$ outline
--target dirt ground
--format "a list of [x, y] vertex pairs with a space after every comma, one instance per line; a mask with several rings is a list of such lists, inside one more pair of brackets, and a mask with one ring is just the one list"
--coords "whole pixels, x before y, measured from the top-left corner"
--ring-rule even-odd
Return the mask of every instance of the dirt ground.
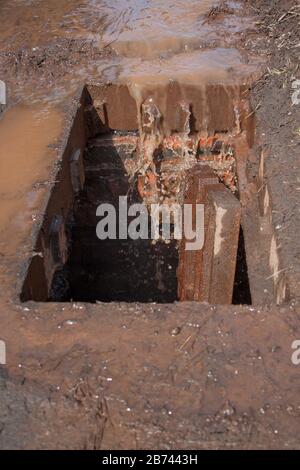
[[[292, 363], [292, 342], [300, 339], [300, 310], [299, 306], [300, 258], [299, 232], [300, 228], [299, 191], [300, 105], [292, 105], [293, 81], [300, 79], [299, 60], [299, 1], [245, 0], [255, 18], [256, 25], [238, 39], [241, 50], [263, 54], [268, 62], [268, 68], [251, 92], [257, 127], [256, 155], [266, 152], [263, 192], [267, 187], [271, 200], [272, 223], [280, 250], [280, 265], [290, 290], [289, 301], [280, 306], [214, 306], [189, 302], [169, 304], [84, 303], [51, 303], [42, 306], [34, 302], [20, 303], [18, 293], [25, 269], [24, 260], [32, 248], [30, 242], [31, 226], [22, 231], [16, 228], [13, 238], [8, 222], [10, 211], [1, 230], [0, 247], [1, 276], [0, 337], [7, 345], [7, 365], [0, 367], [0, 449], [299, 449], [300, 411], [299, 377], [300, 367]], [[66, 100], [86, 77], [95, 74], [95, 63], [102, 62], [103, 77], [117, 56], [108, 43], [97, 48], [91, 39], [55, 37], [33, 51], [31, 38], [25, 34], [14, 38], [12, 34], [1, 43], [0, 60], [1, 79], [7, 81], [11, 108], [2, 117], [4, 123], [17, 104], [22, 123], [10, 130], [11, 137], [27, 123], [26, 134], [33, 125], [23, 105], [47, 94], [49, 103], [55, 102], [57, 90], [64, 90]], [[60, 114], [55, 114], [47, 131], [50, 142], [40, 139], [40, 145], [47, 148], [47, 167], [42, 177], [30, 167], [30, 174], [41, 192], [48, 184], [63, 137], [60, 132]], [[209, 23], [232, 13], [226, 4], [222, 9], [215, 7], [206, 18]], [[32, 184], [16, 191], [18, 208], [32, 189]], [[34, 203], [35, 213], [41, 214], [44, 203], [42, 191]], [[248, 164], [249, 175], [257, 175], [259, 164], [257, 157]], [[76, 104], [71, 103], [66, 120], [71, 120]], [[101, 23], [100, 19], [91, 25], [94, 33]], [[66, 108], [64, 100], [58, 106], [59, 111]], [[29, 218], [25, 209], [23, 216]]]
[[293, 105], [292, 96], [296, 89], [292, 85], [300, 78], [299, 57], [300, 32], [299, 27], [299, 2], [289, 1], [273, 1], [269, 2], [255, 1], [250, 4], [258, 16], [257, 23], [260, 34], [248, 37], [245, 42], [246, 47], [266, 55], [269, 60], [268, 69], [263, 77], [258, 82], [252, 92], [253, 107], [256, 111], [259, 140], [256, 153], [265, 152], [266, 156], [264, 185], [268, 186], [269, 192], [274, 208], [272, 212], [272, 219], [278, 242], [281, 248], [281, 256], [284, 264], [283, 269], [289, 281], [291, 292], [291, 298], [295, 296], [299, 289], [300, 249], [298, 233], [300, 225], [299, 196], [299, 169], [300, 135], [299, 127], [300, 117], [299, 105]]
[[299, 315], [295, 309], [289, 308], [256, 310], [252, 307], [236, 308], [232, 315], [226, 308], [185, 303], [170, 305], [150, 305], [132, 304], [86, 306], [77, 304], [64, 307], [52, 306], [51, 312], [43, 315], [34, 305], [28, 304], [28, 308], [13, 309], [7, 317], [5, 332], [18, 323], [18, 336], [22, 345], [30, 335], [31, 346], [20, 351], [10, 351], [12, 365], [7, 375], [1, 377], [1, 448], [145, 449], [299, 448], [298, 433], [300, 406], [298, 389], [299, 371], [291, 362], [291, 343], [299, 333]]

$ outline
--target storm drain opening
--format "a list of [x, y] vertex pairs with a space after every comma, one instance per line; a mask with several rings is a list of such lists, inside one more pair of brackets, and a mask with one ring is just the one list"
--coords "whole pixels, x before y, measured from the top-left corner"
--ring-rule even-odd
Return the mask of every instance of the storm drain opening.
[[[139, 132], [131, 125], [117, 124], [115, 130], [109, 121], [109, 112], [102, 102], [90, 101], [85, 98], [76, 118], [69, 140], [71, 144], [64, 155], [58, 179], [51, 193], [43, 223], [37, 239], [36, 248], [28, 269], [20, 300], [67, 302], [72, 301], [93, 302], [146, 302], [169, 303], [177, 301], [195, 301], [216, 304], [251, 303], [246, 257], [241, 226], [241, 206], [239, 200], [234, 140], [228, 132], [218, 131], [210, 134], [192, 129], [195, 118], [190, 115], [190, 107], [181, 101], [179, 105], [183, 118], [181, 132], [175, 130], [167, 136], [160, 136], [161, 113], [151, 98], [142, 103]], [[186, 237], [185, 227], [186, 221], [182, 220], [182, 238], [175, 237], [176, 220], [172, 211], [169, 221], [169, 238], [163, 238], [164, 218], [159, 214], [159, 237], [154, 239], [151, 230], [152, 204], [172, 208], [190, 206], [192, 217], [191, 227], [196, 234], [195, 207], [203, 205], [203, 244], [195, 249], [188, 249], [191, 240]], [[126, 198], [127, 229], [136, 218], [128, 212], [128, 208], [141, 203], [148, 214], [147, 237], [135, 239], [120, 234], [120, 198]], [[113, 207], [115, 212], [114, 236], [99, 240], [97, 229], [100, 218], [97, 209], [102, 205]]]

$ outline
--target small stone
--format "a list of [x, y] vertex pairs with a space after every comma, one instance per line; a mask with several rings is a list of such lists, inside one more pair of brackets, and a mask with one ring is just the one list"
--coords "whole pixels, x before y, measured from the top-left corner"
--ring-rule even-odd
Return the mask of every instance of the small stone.
[[179, 335], [181, 333], [181, 329], [180, 327], [176, 327], [172, 329], [171, 332], [171, 336], [174, 336], [172, 337]]

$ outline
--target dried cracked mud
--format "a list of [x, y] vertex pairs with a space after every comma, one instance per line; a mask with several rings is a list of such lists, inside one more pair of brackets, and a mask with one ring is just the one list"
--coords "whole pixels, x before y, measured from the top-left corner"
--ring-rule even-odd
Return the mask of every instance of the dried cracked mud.
[[[7, 85], [7, 104], [0, 117], [0, 340], [6, 344], [6, 364], [0, 365], [0, 449], [299, 449], [300, 403], [299, 366], [292, 362], [292, 342], [299, 340], [300, 228], [299, 194], [300, 104], [293, 104], [294, 83], [299, 79], [299, 1], [277, 0], [158, 2], [70, 0], [48, 2], [7, 0], [0, 3], [0, 77]], [[171, 166], [171, 176], [180, 181], [183, 172], [202, 164], [226, 190], [226, 198], [237, 198], [240, 204], [243, 239], [239, 246], [233, 301], [218, 305], [210, 299], [221, 298], [225, 283], [210, 290], [206, 301], [195, 301], [205, 294], [193, 291], [194, 301], [186, 294], [193, 270], [197, 279], [198, 258], [181, 260], [182, 301], [135, 301], [100, 301], [94, 291], [97, 283], [82, 261], [76, 291], [84, 284], [84, 293], [93, 284], [93, 302], [68, 299], [62, 302], [49, 301], [49, 278], [40, 269], [43, 234], [52, 215], [73, 207], [66, 162], [70, 152], [83, 145], [86, 165], [105, 135], [119, 152], [115, 139], [138, 139], [133, 155], [143, 146], [142, 161], [126, 154], [122, 162], [128, 174], [137, 175], [139, 195], [150, 199], [156, 195], [151, 184], [159, 167], [170, 177], [169, 161], [164, 156], [170, 149], [181, 163]], [[95, 201], [95, 178], [106, 176], [104, 199], [116, 195], [124, 183], [117, 162], [102, 160], [98, 168], [93, 161], [87, 166], [85, 196], [75, 201], [83, 210], [77, 213], [75, 229], [80, 231], [88, 218], [87, 201]], [[147, 134], [142, 112], [151, 96], [162, 118], [158, 132]], [[84, 253], [74, 250], [77, 277]], [[137, 259], [131, 280], [141, 278]], [[189, 149], [178, 157], [178, 142]], [[113, 285], [123, 282], [121, 267]], [[97, 259], [97, 249], [92, 245], [92, 259]], [[181, 112], [177, 115], [176, 101], [180, 100]], [[153, 149], [161, 151], [152, 162]], [[83, 128], [88, 129], [88, 139], [84, 139]], [[228, 256], [219, 262], [230, 265]], [[135, 281], [139, 293], [143, 288]]]

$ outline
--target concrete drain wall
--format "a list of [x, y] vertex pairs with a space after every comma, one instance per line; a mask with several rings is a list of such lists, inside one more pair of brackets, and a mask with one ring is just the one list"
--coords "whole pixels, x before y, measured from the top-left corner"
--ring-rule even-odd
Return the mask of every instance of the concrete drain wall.
[[[168, 134], [160, 132], [161, 113], [154, 100], [145, 101], [137, 107], [126, 86], [107, 85], [102, 87], [91, 85], [83, 91], [80, 104], [72, 126], [54, 186], [50, 194], [44, 219], [36, 240], [35, 252], [29, 264], [21, 295], [21, 301], [78, 301], [91, 302], [100, 301], [155, 302], [159, 303], [190, 300], [214, 303], [251, 303], [251, 298], [243, 233], [241, 229], [241, 213], [235, 133], [239, 134], [246, 146], [253, 140], [251, 120], [247, 122], [247, 130], [241, 116], [249, 110], [241, 98], [238, 113], [240, 118], [237, 130], [236, 117], [237, 90], [225, 90], [221, 87], [208, 90], [209, 113], [205, 117], [196, 97], [196, 89], [185, 89], [185, 102], [180, 96], [173, 100], [163, 125], [170, 121]], [[119, 196], [128, 196], [128, 203], [144, 202], [147, 207], [154, 202], [169, 204], [176, 203], [205, 204], [205, 241], [202, 249], [195, 251], [185, 250], [186, 240], [99, 240], [96, 235], [96, 208], [102, 203], [110, 203], [117, 207]], [[223, 111], [216, 118], [213, 111], [221, 102]], [[168, 99], [175, 91], [169, 90]]]

